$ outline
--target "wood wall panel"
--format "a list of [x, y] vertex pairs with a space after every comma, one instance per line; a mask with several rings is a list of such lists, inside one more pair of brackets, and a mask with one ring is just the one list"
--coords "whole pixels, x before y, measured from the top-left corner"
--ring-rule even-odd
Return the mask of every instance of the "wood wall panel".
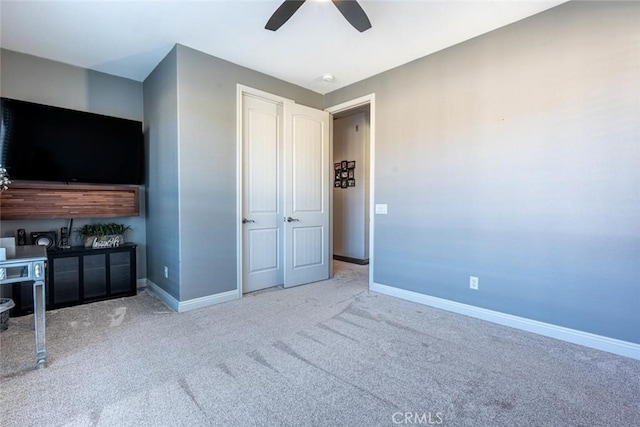
[[5, 220], [36, 219], [55, 219], [124, 217], [139, 216], [139, 188], [134, 186], [83, 185], [77, 184], [70, 185], [57, 184], [13, 183], [7, 191], [0, 193], [0, 219]]

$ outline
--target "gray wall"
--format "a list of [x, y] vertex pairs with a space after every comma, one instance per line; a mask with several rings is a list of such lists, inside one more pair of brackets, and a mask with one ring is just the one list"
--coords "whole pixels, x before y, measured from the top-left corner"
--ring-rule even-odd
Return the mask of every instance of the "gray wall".
[[[161, 188], [148, 187], [150, 195], [155, 191], [167, 191], [178, 199], [178, 236], [170, 223], [175, 215], [161, 222], [171, 229], [170, 236], [161, 246], [171, 245], [180, 252], [159, 249], [160, 253], [149, 252], [149, 276], [155, 283], [156, 269], [166, 262], [176, 262], [162, 257], [169, 255], [179, 257], [180, 268], [179, 289], [179, 301], [185, 301], [233, 290], [237, 288], [236, 255], [236, 114], [236, 84], [241, 84], [292, 99], [304, 105], [321, 108], [323, 99], [321, 95], [178, 44], [170, 55], [174, 55], [177, 69], [177, 138], [172, 140], [174, 129], [170, 128], [171, 136], [160, 142], [150, 139], [150, 163], [155, 162], [154, 151], [160, 150], [173, 155], [165, 158], [158, 158], [155, 167], [172, 171], [177, 160], [178, 169], [171, 182], [163, 182]], [[173, 98], [173, 88], [164, 88], [162, 82], [149, 92], [166, 94], [167, 109], [172, 111], [169, 121], [173, 121], [173, 109], [168, 108]], [[160, 117], [147, 115], [147, 125], [152, 129], [157, 128]], [[149, 222], [154, 214], [162, 214], [153, 207], [150, 196]], [[149, 235], [155, 234], [155, 226], [149, 226]], [[145, 109], [147, 87], [151, 82], [145, 80]], [[156, 103], [158, 99], [150, 99], [149, 105]], [[171, 287], [171, 295], [177, 297]], [[166, 84], [172, 84], [169, 78]]]
[[356, 187], [338, 188], [333, 188], [333, 231], [334, 255], [363, 260], [368, 260], [368, 230], [366, 220], [368, 214], [367, 195], [369, 191], [367, 179], [368, 173], [367, 167], [368, 155], [368, 113], [362, 112], [334, 119], [333, 124], [333, 163], [339, 163], [344, 160], [357, 162], [354, 171], [356, 182]]
[[[1, 49], [0, 95], [4, 97], [89, 112], [135, 120], [143, 121], [143, 107], [142, 84], [134, 81], [8, 50]], [[137, 255], [137, 278], [146, 277], [146, 244], [144, 188], [140, 186], [141, 202], [141, 217], [107, 219], [132, 226], [132, 230], [127, 233], [127, 240], [138, 244]], [[0, 236], [5, 237], [15, 237], [17, 228], [25, 228], [27, 232], [38, 231], [59, 231], [61, 227], [67, 226], [67, 220], [13, 220], [0, 222]], [[73, 228], [81, 226], [89, 222], [104, 222], [102, 219], [74, 220]], [[72, 244], [79, 245], [80, 241], [75, 239], [74, 234]]]
[[[175, 47], [144, 81], [144, 112], [146, 155], [147, 218], [146, 216], [148, 255], [147, 278], [167, 292], [176, 299], [180, 300], [180, 253], [178, 165], [178, 118], [177, 95], [177, 53]], [[169, 268], [168, 278], [164, 277], [164, 266]]]
[[16, 99], [129, 119], [143, 121], [143, 111], [142, 84], [135, 81], [25, 54], [0, 48], [1, 62], [1, 84], [0, 89], [3, 97]]
[[[326, 95], [326, 107], [370, 93], [376, 93], [375, 203], [388, 203], [389, 214], [376, 216], [373, 280], [378, 283], [640, 344], [640, 68], [640, 2], [572, 2]], [[479, 276], [479, 291], [469, 290], [469, 275]]]

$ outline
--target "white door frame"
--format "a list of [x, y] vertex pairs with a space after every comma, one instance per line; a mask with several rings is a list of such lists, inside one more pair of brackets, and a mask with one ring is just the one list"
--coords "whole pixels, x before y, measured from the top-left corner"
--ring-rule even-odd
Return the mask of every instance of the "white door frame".
[[[374, 251], [374, 232], [375, 210], [374, 190], [375, 188], [375, 125], [376, 121], [375, 92], [367, 95], [324, 109], [331, 114], [335, 114], [344, 111], [353, 109], [367, 104], [370, 106], [369, 147], [369, 290], [373, 283], [373, 269], [375, 260]], [[333, 212], [331, 212], [331, 227], [330, 236], [333, 235]], [[330, 146], [331, 151], [330, 158], [333, 158], [333, 139]], [[331, 241], [330, 246], [333, 247], [333, 241], [331, 237]], [[333, 207], [333, 200], [331, 197], [331, 204]]]
[[237, 262], [237, 297], [242, 299], [243, 291], [243, 229], [242, 225], [243, 199], [244, 184], [243, 179], [243, 161], [244, 157], [243, 146], [243, 95], [248, 95], [264, 99], [270, 102], [282, 105], [284, 110], [286, 104], [295, 103], [295, 101], [253, 88], [239, 84], [237, 84], [236, 105], [236, 188], [236, 240], [237, 250], [236, 254]]

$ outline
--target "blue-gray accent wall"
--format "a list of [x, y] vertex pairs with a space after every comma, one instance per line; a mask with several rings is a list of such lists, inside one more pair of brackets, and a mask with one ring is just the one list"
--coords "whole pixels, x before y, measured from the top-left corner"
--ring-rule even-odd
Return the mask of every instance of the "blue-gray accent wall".
[[[370, 93], [376, 93], [375, 203], [388, 203], [388, 215], [376, 215], [373, 282], [613, 338], [640, 344], [640, 25], [640, 2], [571, 2], [326, 95], [325, 106], [331, 106]], [[479, 276], [479, 291], [469, 290], [469, 276]]]

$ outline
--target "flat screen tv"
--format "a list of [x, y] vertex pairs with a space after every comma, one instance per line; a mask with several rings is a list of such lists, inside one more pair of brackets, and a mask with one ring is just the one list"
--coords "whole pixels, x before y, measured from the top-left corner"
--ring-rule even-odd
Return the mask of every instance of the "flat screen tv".
[[1, 98], [0, 147], [0, 162], [7, 170], [10, 179], [75, 183], [119, 184], [142, 184], [144, 173], [144, 147], [142, 123], [137, 121], [66, 109], [5, 98]]

